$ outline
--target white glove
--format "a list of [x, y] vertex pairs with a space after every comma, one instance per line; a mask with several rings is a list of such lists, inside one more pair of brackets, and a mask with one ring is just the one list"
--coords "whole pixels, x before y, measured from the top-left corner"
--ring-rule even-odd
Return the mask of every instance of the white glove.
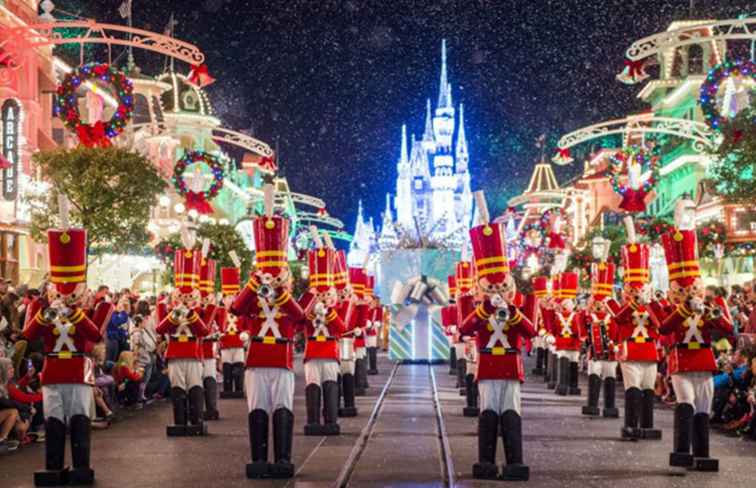
[[494, 294], [490, 299], [491, 304], [496, 308], [500, 308], [504, 306], [506, 304], [504, 300], [499, 294]]

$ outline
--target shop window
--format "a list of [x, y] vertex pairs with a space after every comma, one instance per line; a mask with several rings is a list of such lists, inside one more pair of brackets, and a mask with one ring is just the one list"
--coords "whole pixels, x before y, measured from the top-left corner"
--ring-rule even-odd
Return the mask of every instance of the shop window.
[[149, 123], [151, 120], [149, 108], [149, 104], [148, 100], [144, 95], [140, 94], [134, 94], [134, 110], [132, 116], [132, 120], [134, 124], [138, 124]]
[[704, 74], [704, 55], [702, 46], [695, 44], [688, 47], [688, 74]]
[[4, 278], [12, 280], [14, 283], [18, 283], [19, 275], [19, 256], [18, 235], [13, 232], [0, 232], [0, 275]]

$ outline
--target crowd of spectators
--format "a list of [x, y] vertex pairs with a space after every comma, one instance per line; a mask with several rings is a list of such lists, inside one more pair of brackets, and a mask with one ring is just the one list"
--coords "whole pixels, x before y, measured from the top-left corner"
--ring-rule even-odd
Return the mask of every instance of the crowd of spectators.
[[[93, 428], [106, 429], [125, 412], [140, 409], [156, 400], [169, 397], [170, 389], [166, 362], [162, 356], [166, 345], [163, 338], [156, 333], [155, 298], [141, 299], [127, 289], [115, 293], [103, 286], [87, 295], [81, 303], [86, 313], [92, 314], [96, 304], [105, 299], [116, 305], [109, 319], [103, 326], [103, 341], [92, 346], [88, 353], [92, 359], [95, 373], [94, 394], [96, 416], [93, 420]], [[40, 375], [44, 359], [41, 341], [29, 342], [22, 335], [28, 305], [39, 296], [45, 285], [37, 289], [24, 286], [14, 287], [10, 281], [0, 279], [0, 454], [15, 450], [24, 445], [44, 441], [44, 422]]]

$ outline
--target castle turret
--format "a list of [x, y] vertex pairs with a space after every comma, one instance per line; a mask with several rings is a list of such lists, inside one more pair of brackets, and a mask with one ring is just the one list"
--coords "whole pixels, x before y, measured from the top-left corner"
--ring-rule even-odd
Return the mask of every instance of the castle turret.
[[387, 250], [394, 249], [398, 242], [398, 235], [395, 228], [392, 215], [391, 206], [391, 195], [387, 193], [386, 196], [386, 204], [384, 212], [382, 216], [382, 226], [380, 235], [378, 239], [378, 245], [381, 250]]

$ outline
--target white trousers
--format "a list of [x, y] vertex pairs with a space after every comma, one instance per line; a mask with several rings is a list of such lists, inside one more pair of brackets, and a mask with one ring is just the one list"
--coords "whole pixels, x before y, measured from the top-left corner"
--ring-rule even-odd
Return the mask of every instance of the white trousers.
[[313, 384], [321, 385], [324, 381], [337, 381], [337, 379], [340, 369], [339, 363], [335, 360], [312, 359], [305, 362], [304, 367], [306, 385]]
[[624, 387], [626, 390], [634, 387], [643, 390], [655, 388], [657, 372], [657, 364], [652, 362], [624, 361], [620, 363], [622, 370]]
[[283, 368], [247, 368], [245, 372], [245, 388], [249, 412], [258, 409], [264, 410], [269, 414], [280, 408], [285, 408], [293, 412], [293, 400], [295, 381], [294, 372]]
[[221, 349], [221, 360], [222, 364], [231, 363], [229, 364], [238, 363], [244, 363], [245, 361], [244, 348], [230, 348], [228, 349]]
[[513, 410], [521, 415], [521, 403], [520, 384], [519, 380], [480, 380], [478, 383], [480, 398], [480, 411], [491, 410], [500, 415], [509, 410]]
[[545, 348], [546, 346], [545, 336], [536, 335], [532, 340], [533, 349], [534, 348]]
[[461, 359], [466, 359], [465, 356], [465, 345], [464, 343], [460, 343], [458, 342], [453, 345], [456, 352], [456, 356], [458, 360]]
[[714, 389], [713, 379], [710, 372], [686, 372], [671, 375], [671, 380], [678, 403], [686, 403], [691, 404], [694, 408], [696, 413], [702, 413], [711, 414]]
[[84, 415], [90, 418], [94, 417], [95, 408], [93, 392], [93, 387], [85, 384], [55, 384], [42, 387], [43, 401], [43, 413], [45, 418], [56, 418], [64, 423], [75, 415]]
[[370, 348], [374, 348], [377, 347], [377, 342], [378, 336], [373, 336], [367, 335], [365, 341], [366, 339], [366, 347]]
[[202, 361], [193, 359], [170, 359], [168, 362], [168, 372], [170, 381], [172, 387], [180, 388], [187, 392], [193, 387], [198, 386], [202, 386], [203, 370], [203, 365]]
[[603, 380], [607, 378], [616, 378], [617, 362], [615, 361], [595, 360], [591, 360], [588, 364], [588, 374], [590, 375], [594, 374], [599, 376]]
[[209, 377], [216, 378], [217, 370], [217, 363], [215, 358], [211, 359], [202, 359], [203, 371], [202, 375], [203, 379]]
[[355, 351], [356, 359], [362, 359], [366, 358], [366, 348], [364, 347], [358, 347], [360, 348], [355, 348]]
[[568, 358], [570, 362], [578, 362], [580, 355], [580, 351], [564, 350], [558, 350], [554, 352], [556, 352], [557, 358], [566, 357]]
[[355, 362], [352, 360], [341, 360], [340, 363], [340, 371], [342, 375], [345, 374], [349, 374], [354, 375], [355, 371]]

